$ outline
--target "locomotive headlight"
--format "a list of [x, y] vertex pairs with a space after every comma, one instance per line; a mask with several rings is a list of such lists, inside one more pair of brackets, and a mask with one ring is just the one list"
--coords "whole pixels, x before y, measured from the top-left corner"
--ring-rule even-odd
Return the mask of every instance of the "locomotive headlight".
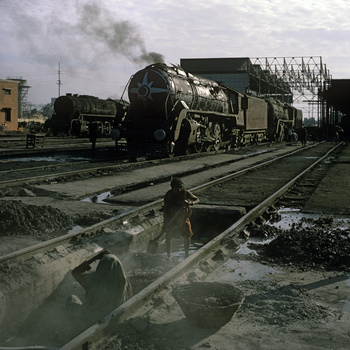
[[158, 141], [162, 141], [164, 140], [166, 136], [166, 132], [162, 129], [159, 129], [155, 130], [154, 134], [154, 138]]
[[148, 86], [146, 85], [141, 85], [138, 89], [138, 96], [139, 94], [140, 98], [144, 98], [148, 96], [150, 92], [150, 90]]
[[115, 128], [111, 130], [110, 136], [114, 141], [118, 141], [120, 138], [121, 134], [119, 129], [117, 129]]

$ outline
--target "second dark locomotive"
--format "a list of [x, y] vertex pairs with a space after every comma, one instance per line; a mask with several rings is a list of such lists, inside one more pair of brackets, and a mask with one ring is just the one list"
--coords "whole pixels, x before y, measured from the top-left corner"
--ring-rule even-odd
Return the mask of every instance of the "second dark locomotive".
[[204, 151], [217, 150], [222, 147], [228, 148], [253, 142], [272, 141], [283, 141], [285, 128], [291, 126], [297, 129], [301, 127], [302, 119], [301, 111], [293, 107], [270, 98], [261, 98], [248, 95], [219, 84], [214, 81], [196, 76], [186, 72], [180, 67], [176, 66], [170, 67], [163, 64], [153, 64], [139, 71], [131, 78], [128, 89], [130, 103], [129, 110], [121, 126], [112, 131], [111, 136], [116, 141], [125, 138], [128, 151], [132, 153], [177, 155]]
[[72, 136], [87, 136], [89, 133], [89, 124], [93, 122], [97, 123], [98, 132], [99, 136], [109, 136], [113, 127], [121, 126], [120, 125], [123, 119], [129, 103], [123, 100], [101, 99], [97, 97], [86, 95], [76, 95], [68, 94], [65, 96], [61, 96], [57, 98], [54, 104], [55, 113], [46, 123], [46, 127], [55, 136], [60, 133]]

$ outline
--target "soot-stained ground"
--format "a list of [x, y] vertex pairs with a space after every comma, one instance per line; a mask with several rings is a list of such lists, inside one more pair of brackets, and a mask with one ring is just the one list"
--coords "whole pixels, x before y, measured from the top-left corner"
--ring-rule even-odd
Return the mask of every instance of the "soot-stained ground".
[[346, 349], [350, 334], [348, 330], [349, 312], [345, 311], [349, 295], [347, 286], [349, 266], [349, 228], [339, 228], [339, 222], [335, 222], [331, 216], [313, 219], [304, 219], [287, 229], [282, 229], [267, 224], [250, 227], [251, 237], [261, 238], [266, 244], [247, 243], [253, 253], [235, 253], [229, 258], [238, 266], [248, 266], [253, 270], [260, 271], [267, 270], [266, 274], [261, 273], [260, 279], [253, 278], [251, 273], [243, 273], [239, 268], [233, 267], [217, 271], [208, 279], [224, 281], [228, 279], [244, 292], [245, 298], [240, 308], [232, 320], [219, 329], [205, 329], [192, 324], [184, 315], [179, 307], [168, 310], [150, 312], [146, 317], [134, 318], [121, 325], [119, 334], [114, 341], [106, 346], [105, 350], [144, 350], [165, 349], [171, 350], [190, 349], [233, 349], [237, 350], [262, 349], [276, 350], [285, 349]]
[[263, 259], [280, 264], [292, 264], [304, 269], [320, 269], [340, 271], [350, 271], [350, 228], [342, 229], [337, 226], [332, 217], [325, 217], [316, 219], [304, 219], [296, 224], [294, 223], [290, 229], [282, 230], [269, 225], [255, 226], [251, 231], [253, 237], [276, 237], [269, 244], [257, 245], [252, 244]]

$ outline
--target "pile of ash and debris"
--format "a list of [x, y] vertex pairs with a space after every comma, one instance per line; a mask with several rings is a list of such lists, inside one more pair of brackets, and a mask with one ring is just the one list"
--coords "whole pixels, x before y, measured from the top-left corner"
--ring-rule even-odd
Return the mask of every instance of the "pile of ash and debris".
[[25, 235], [33, 235], [37, 236], [41, 234], [45, 234], [64, 229], [69, 228], [73, 226], [73, 221], [71, 217], [54, 208], [47, 206], [42, 206], [28, 205], [24, 204], [20, 201], [2, 201], [0, 208], [0, 236]]
[[56, 208], [46, 205], [42, 206], [30, 205], [14, 200], [2, 200], [0, 208], [0, 236], [35, 236], [39, 238], [41, 237], [47, 239], [50, 234], [54, 235], [61, 234], [76, 226], [86, 227], [107, 219], [111, 218], [114, 213], [96, 212], [91, 212], [83, 214], [76, 214], [68, 215]]
[[301, 267], [329, 270], [350, 271], [350, 229], [339, 228], [331, 217], [316, 219], [303, 219], [298, 223], [293, 223], [289, 229], [281, 229], [273, 226], [265, 225], [256, 225], [249, 230], [252, 237], [258, 237], [262, 238], [275, 237], [269, 244], [253, 245], [261, 257], [271, 262], [286, 264], [292, 264]]

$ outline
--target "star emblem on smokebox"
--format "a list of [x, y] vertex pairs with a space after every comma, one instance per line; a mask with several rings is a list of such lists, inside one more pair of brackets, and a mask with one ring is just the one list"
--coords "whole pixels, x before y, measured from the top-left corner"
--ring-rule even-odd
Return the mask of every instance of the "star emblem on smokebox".
[[130, 88], [129, 92], [132, 93], [137, 94], [137, 98], [143, 100], [141, 101], [145, 102], [148, 100], [152, 100], [153, 102], [153, 94], [168, 92], [168, 90], [164, 88], [160, 88], [154, 87], [153, 86], [154, 81], [148, 81], [148, 71], [147, 71], [144, 76], [142, 82], [143, 83], [137, 82], [137, 86], [138, 87]]

